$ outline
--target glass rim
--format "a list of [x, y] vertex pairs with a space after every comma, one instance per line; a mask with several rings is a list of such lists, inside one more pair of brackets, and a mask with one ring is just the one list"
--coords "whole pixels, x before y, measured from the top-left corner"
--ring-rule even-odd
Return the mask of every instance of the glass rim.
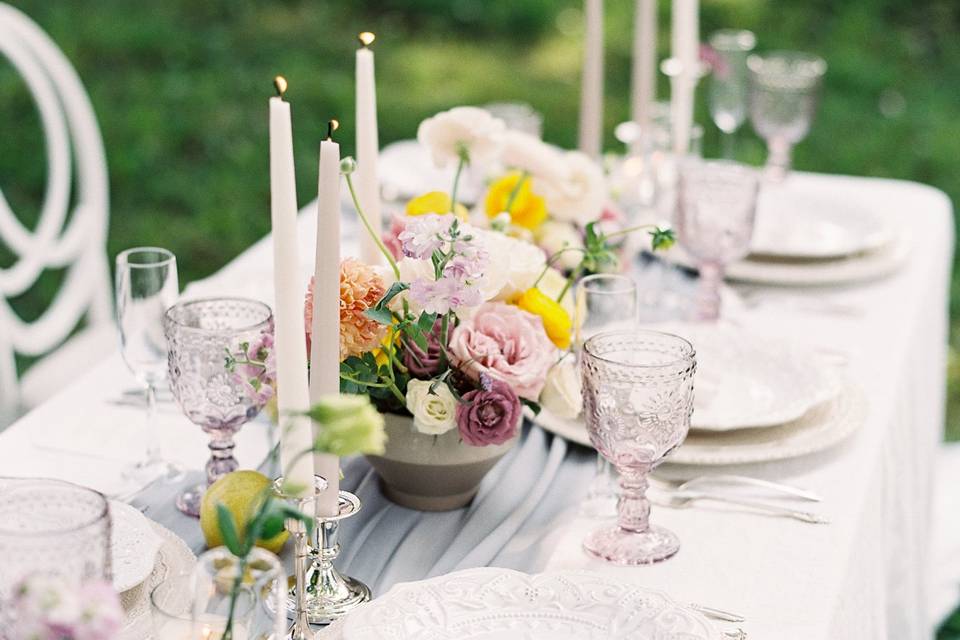
[[[689, 363], [695, 363], [696, 350], [690, 341], [676, 334], [649, 329], [633, 328], [631, 329], [622, 329], [597, 333], [586, 340], [583, 345], [583, 352], [590, 358], [609, 364], [625, 368], [651, 370], [672, 368]], [[627, 363], [598, 354], [591, 349], [599, 340], [613, 338], [619, 336], [645, 336], [643, 335], [661, 338], [669, 338], [676, 342], [684, 350], [676, 359], [661, 363], [653, 364], [645, 364]]]
[[[135, 247], [126, 249], [117, 254], [116, 259], [117, 265], [132, 268], [154, 268], [166, 266], [176, 261], [176, 256], [169, 250], [161, 247], [147, 246]], [[129, 261], [129, 256], [148, 252], [160, 254], [162, 258], [155, 261], [139, 263]]]
[[[584, 291], [591, 294], [602, 295], [620, 295], [628, 293], [638, 293], [638, 288], [636, 282], [632, 277], [624, 274], [616, 273], [598, 273], [585, 276], [576, 283], [576, 292]], [[603, 280], [616, 281], [626, 283], [622, 287], [608, 290], [590, 289], [588, 284]]]
[[782, 60], [791, 65], [801, 62], [808, 63], [813, 72], [802, 72], [798, 74], [805, 78], [812, 79], [820, 78], [826, 73], [828, 66], [826, 60], [819, 55], [807, 52], [794, 50], [775, 50], [759, 54], [755, 53], [750, 55], [747, 60], [747, 67], [756, 74], [764, 74], [762, 66], [774, 60]]
[[[192, 574], [188, 573], [183, 573], [175, 575], [169, 576], [150, 590], [149, 599], [151, 607], [170, 619], [189, 622], [194, 622], [192, 608], [190, 612], [185, 614], [177, 614], [171, 612], [157, 602], [158, 592], [161, 588], [171, 585], [176, 581], [188, 580], [192, 578]], [[256, 605], [256, 596], [254, 591], [249, 585], [241, 585], [240, 590], [250, 595], [250, 601], [245, 611], [238, 611], [239, 615], [242, 617], [253, 612]]]
[[737, 51], [746, 52], [751, 51], [755, 48], [757, 40], [755, 34], [749, 30], [732, 28], [734, 29], [721, 29], [713, 32], [709, 37], [708, 41], [711, 47], [719, 51]]
[[224, 329], [210, 329], [187, 325], [173, 317], [174, 310], [189, 307], [196, 304], [217, 302], [221, 303], [228, 302], [238, 302], [249, 305], [259, 307], [266, 312], [266, 317], [262, 320], [249, 325], [232, 328], [228, 330], [235, 333], [250, 331], [266, 326], [273, 318], [273, 312], [270, 306], [263, 302], [255, 299], [235, 296], [216, 296], [199, 298], [176, 302], [164, 312], [164, 322], [173, 325], [185, 331], [211, 335], [223, 333]]
[[110, 527], [109, 519], [110, 515], [109, 501], [104, 494], [96, 490], [66, 481], [53, 478], [7, 478], [13, 480], [22, 480], [23, 482], [0, 490], [0, 496], [7, 495], [25, 488], [57, 485], [95, 496], [102, 502], [102, 508], [89, 519], [77, 524], [66, 527], [41, 531], [34, 531], [26, 534], [22, 531], [16, 531], [4, 528], [4, 525], [0, 524], [0, 536], [9, 536], [52, 537], [82, 530], [90, 527], [100, 522], [106, 518]]

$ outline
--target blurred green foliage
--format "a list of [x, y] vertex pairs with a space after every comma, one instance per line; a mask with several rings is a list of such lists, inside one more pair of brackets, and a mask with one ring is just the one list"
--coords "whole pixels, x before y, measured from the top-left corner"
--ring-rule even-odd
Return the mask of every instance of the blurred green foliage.
[[[316, 194], [317, 146], [328, 118], [336, 116], [344, 123], [338, 135], [345, 154], [353, 154], [353, 55], [359, 30], [375, 31], [381, 144], [412, 136], [420, 119], [456, 104], [508, 100], [529, 102], [545, 115], [545, 138], [566, 147], [575, 144], [581, 31], [581, 0], [142, 0], [12, 0], [47, 30], [77, 67], [97, 110], [107, 150], [112, 196], [109, 252], [148, 242], [167, 246], [179, 256], [183, 283], [212, 273], [269, 230], [266, 105], [275, 73], [288, 77], [294, 113], [299, 197], [304, 204]], [[702, 33], [734, 25], [757, 32], [760, 49], [793, 48], [819, 52], [830, 64], [816, 126], [796, 151], [796, 167], [815, 171], [902, 178], [933, 184], [957, 201], [960, 196], [960, 4], [953, 0], [702, 0]], [[0, 102], [4, 126], [0, 142], [0, 184], [15, 210], [29, 221], [41, 201], [45, 169], [37, 116], [20, 80], [7, 65], [0, 65]], [[606, 1], [606, 143], [613, 149], [612, 126], [628, 117], [632, 1]], [[14, 304], [27, 318], [38, 314], [57, 281], [56, 274]], [[763, 145], [747, 131], [740, 138], [739, 156], [748, 162], [763, 162]], [[660, 54], [668, 54], [669, 2], [660, 2]], [[953, 437], [960, 438], [960, 394], [953, 384], [950, 424]], [[955, 281], [951, 309], [955, 324], [960, 318], [960, 289]], [[706, 153], [717, 150], [717, 133], [708, 126]], [[10, 260], [0, 246], [0, 266]], [[709, 122], [701, 103], [700, 122]]]

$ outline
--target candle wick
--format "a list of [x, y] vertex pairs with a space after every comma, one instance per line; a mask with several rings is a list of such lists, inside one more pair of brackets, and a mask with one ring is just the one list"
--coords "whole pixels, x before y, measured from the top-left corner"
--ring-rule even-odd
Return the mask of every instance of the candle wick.
[[278, 75], [274, 78], [273, 83], [278, 97], [283, 98], [286, 91], [288, 87], [288, 82], [282, 75]]
[[335, 119], [328, 120], [328, 126], [326, 140], [331, 141], [332, 139], [333, 132], [339, 128], [339, 121]]

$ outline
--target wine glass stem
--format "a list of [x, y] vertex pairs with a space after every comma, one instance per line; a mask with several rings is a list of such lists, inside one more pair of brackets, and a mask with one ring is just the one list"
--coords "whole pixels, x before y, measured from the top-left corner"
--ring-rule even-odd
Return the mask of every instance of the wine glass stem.
[[702, 263], [699, 267], [699, 284], [697, 296], [697, 319], [709, 321], [717, 320], [720, 314], [721, 302], [720, 288], [723, 278], [723, 267], [716, 263]]
[[211, 438], [208, 446], [211, 452], [211, 456], [207, 463], [206, 468], [208, 486], [221, 477], [237, 469], [239, 465], [233, 454], [235, 443], [233, 439], [233, 432], [228, 429], [216, 429], [210, 431]]
[[145, 425], [146, 461], [147, 465], [161, 461], [160, 451], [155, 430], [156, 400], [156, 388], [153, 382], [148, 382], [145, 390], [146, 404]]
[[617, 469], [620, 473], [620, 486], [621, 490], [617, 505], [618, 513], [618, 525], [621, 529], [636, 533], [645, 533], [649, 528], [650, 501], [646, 498], [645, 493], [649, 485], [647, 478], [650, 467], [639, 469]]
[[781, 181], [785, 179], [791, 168], [791, 144], [783, 139], [775, 138], [768, 141], [769, 151], [768, 159], [765, 172], [768, 179], [775, 182]]

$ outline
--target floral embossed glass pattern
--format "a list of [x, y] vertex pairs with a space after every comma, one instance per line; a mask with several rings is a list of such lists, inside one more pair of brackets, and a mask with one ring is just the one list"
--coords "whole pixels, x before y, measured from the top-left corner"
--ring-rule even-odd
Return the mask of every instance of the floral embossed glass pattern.
[[107, 500], [98, 492], [56, 479], [11, 480], [0, 488], [0, 593], [0, 638], [4, 637], [5, 615], [16, 615], [4, 604], [12, 595], [13, 590], [26, 576], [39, 575], [58, 576], [77, 584], [92, 579], [110, 579], [111, 519]]
[[[257, 416], [268, 398], [261, 394], [249, 393], [243, 376], [229, 370], [227, 363], [232, 353], [247, 351], [246, 345], [257, 343], [265, 335], [274, 332], [271, 309], [261, 302], [240, 298], [213, 298], [179, 303], [168, 310], [164, 318], [164, 329], [168, 345], [168, 363], [171, 388], [183, 412], [209, 435], [211, 456], [206, 465], [207, 486], [225, 474], [237, 469], [238, 464], [233, 455], [234, 444], [233, 437], [243, 424]], [[187, 514], [197, 516], [205, 486], [199, 484], [177, 497], [177, 507]]]
[[650, 503], [645, 496], [650, 471], [684, 440], [688, 432], [693, 408], [693, 383], [696, 366], [695, 351], [689, 342], [677, 336], [654, 331], [630, 330], [602, 333], [590, 338], [584, 345], [581, 362], [584, 390], [584, 413], [591, 442], [616, 468], [620, 475], [621, 494], [618, 503], [618, 522], [593, 531], [584, 541], [584, 548], [591, 555], [617, 564], [632, 565], [653, 563], [671, 557], [679, 548], [679, 539], [671, 531], [649, 524]]

